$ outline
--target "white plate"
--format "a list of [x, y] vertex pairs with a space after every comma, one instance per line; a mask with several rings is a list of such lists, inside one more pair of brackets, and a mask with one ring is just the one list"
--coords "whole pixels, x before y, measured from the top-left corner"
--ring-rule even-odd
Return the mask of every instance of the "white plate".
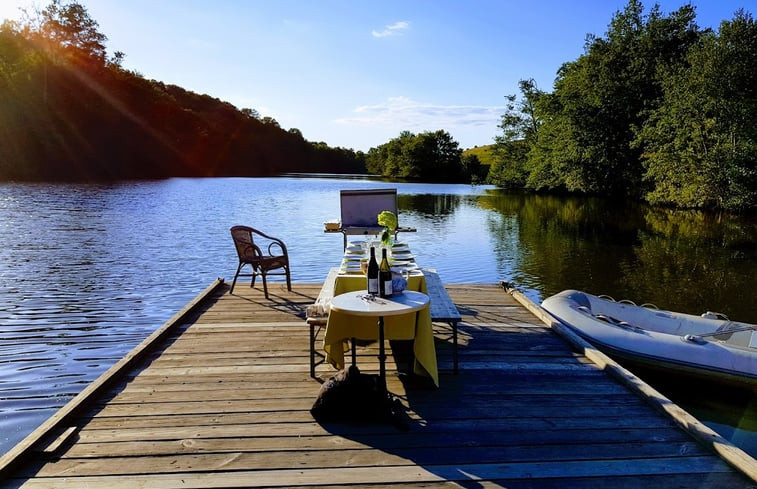
[[342, 269], [341, 272], [343, 274], [362, 274], [362, 271], [359, 269], [355, 270], [351, 269]]
[[414, 264], [408, 264], [410, 265], [400, 266], [392, 266], [391, 269], [394, 272], [401, 273], [404, 271], [409, 271], [411, 272], [416, 270], [420, 267]]
[[348, 253], [354, 254], [355, 253], [363, 253], [363, 250], [361, 246], [348, 246], [345, 251]]
[[399, 253], [393, 252], [391, 257], [395, 260], [411, 260], [415, 258], [414, 254], [408, 253]]

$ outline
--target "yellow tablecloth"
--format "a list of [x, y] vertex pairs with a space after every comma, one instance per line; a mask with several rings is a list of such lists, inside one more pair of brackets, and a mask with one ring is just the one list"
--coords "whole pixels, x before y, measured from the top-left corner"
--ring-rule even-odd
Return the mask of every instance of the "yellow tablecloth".
[[[437, 363], [429, 306], [419, 311], [405, 315], [385, 317], [384, 323], [385, 337], [391, 340], [414, 340], [414, 354], [415, 358], [414, 371], [417, 374], [430, 376], [437, 387], [439, 385]], [[345, 368], [344, 353], [350, 350], [349, 338], [369, 340], [378, 339], [377, 318], [356, 316], [336, 311], [330, 311], [323, 342], [327, 360], [338, 369]], [[335, 283], [334, 296], [344, 293], [367, 288], [365, 275], [358, 274], [352, 275], [338, 275]], [[421, 273], [409, 276], [407, 289], [427, 293], [425, 279]]]

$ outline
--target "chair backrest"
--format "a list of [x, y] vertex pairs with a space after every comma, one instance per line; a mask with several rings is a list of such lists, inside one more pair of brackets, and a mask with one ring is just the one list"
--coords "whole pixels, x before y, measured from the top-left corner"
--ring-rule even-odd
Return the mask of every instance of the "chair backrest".
[[261, 253], [259, 249], [255, 244], [253, 240], [253, 235], [254, 229], [247, 226], [238, 225], [231, 227], [230, 231], [240, 261], [253, 261], [259, 259]]
[[388, 210], [397, 215], [397, 188], [390, 188], [388, 189], [344, 190], [340, 190], [341, 219], [342, 227], [378, 227], [377, 215], [382, 211]]

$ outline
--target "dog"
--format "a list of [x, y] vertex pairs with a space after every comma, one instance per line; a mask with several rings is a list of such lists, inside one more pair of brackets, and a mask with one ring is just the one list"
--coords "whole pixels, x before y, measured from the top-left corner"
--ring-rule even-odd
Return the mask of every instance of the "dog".
[[363, 374], [354, 365], [340, 371], [323, 384], [315, 401], [310, 411], [315, 420], [319, 422], [348, 421], [390, 422], [400, 429], [405, 430], [409, 429], [407, 423], [403, 417], [404, 409], [400, 401], [393, 398], [383, 387], [378, 376]]

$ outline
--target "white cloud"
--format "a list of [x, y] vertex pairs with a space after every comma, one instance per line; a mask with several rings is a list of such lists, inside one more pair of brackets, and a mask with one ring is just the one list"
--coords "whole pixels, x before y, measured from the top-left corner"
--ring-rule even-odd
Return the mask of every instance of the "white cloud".
[[338, 124], [380, 127], [390, 127], [401, 130], [421, 131], [458, 128], [476, 126], [497, 127], [506, 108], [505, 106], [453, 105], [441, 105], [415, 101], [407, 97], [389, 97], [385, 102], [373, 105], [364, 105], [355, 108], [352, 116], [336, 119]]
[[372, 36], [379, 38], [398, 35], [402, 35], [405, 30], [409, 29], [410, 23], [406, 21], [399, 21], [393, 24], [388, 25], [381, 31], [372, 30]]

